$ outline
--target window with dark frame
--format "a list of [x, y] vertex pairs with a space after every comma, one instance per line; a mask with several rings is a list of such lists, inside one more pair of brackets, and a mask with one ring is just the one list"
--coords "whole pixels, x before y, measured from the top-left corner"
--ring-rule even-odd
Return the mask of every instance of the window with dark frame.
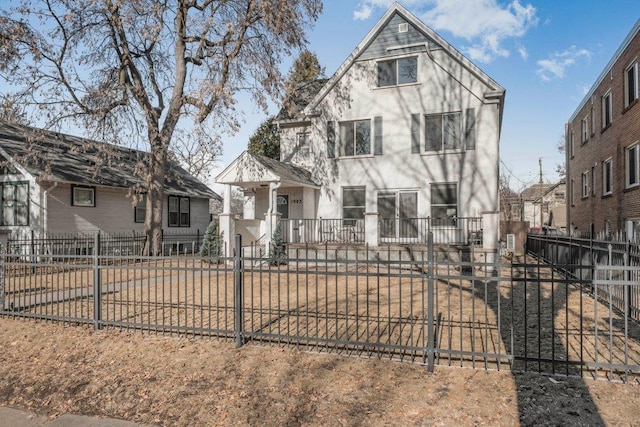
[[625, 107], [627, 107], [633, 103], [638, 97], [638, 67], [637, 62], [629, 66], [625, 71]]
[[356, 221], [364, 219], [366, 195], [365, 191], [365, 187], [344, 187], [342, 193], [342, 212], [343, 224], [347, 226], [352, 226], [356, 224]]
[[417, 83], [417, 57], [413, 56], [413, 57], [402, 58], [377, 62], [378, 83], [378, 87], [386, 87], [413, 83]]
[[591, 184], [590, 189], [592, 197], [593, 196], [595, 196], [596, 192], [596, 167], [594, 166], [592, 166], [591, 171]]
[[434, 151], [459, 150], [463, 148], [462, 143], [461, 114], [459, 111], [454, 113], [432, 114], [425, 116], [425, 150], [429, 152]]
[[6, 182], [1, 184], [1, 210], [0, 225], [5, 226], [29, 226], [29, 182]]
[[145, 222], [146, 212], [146, 197], [143, 196], [140, 200], [138, 200], [134, 208], [134, 222], [137, 223], [143, 223]]
[[456, 219], [458, 215], [458, 206], [457, 183], [443, 183], [441, 184], [431, 184], [430, 192], [431, 194], [431, 211], [432, 225], [437, 226], [446, 226], [455, 225]]
[[612, 158], [603, 161], [603, 178], [602, 176], [603, 184], [603, 195], [607, 195], [612, 194]]
[[611, 124], [612, 120], [612, 103], [611, 90], [602, 97], [602, 128], [605, 129]]
[[367, 119], [368, 120], [362, 120], [342, 122], [339, 123], [340, 141], [340, 156], [342, 157], [368, 155], [372, 155], [371, 132], [371, 120]]
[[582, 143], [586, 143], [588, 140], [588, 117], [586, 117], [582, 119], [581, 128], [582, 139]]
[[190, 227], [190, 197], [168, 196], [168, 227]]
[[639, 161], [640, 163], [639, 154], [639, 149], [640, 145], [636, 143], [632, 147], [627, 148], [626, 153], [626, 166], [625, 164], [626, 186], [628, 188], [640, 184], [639, 177], [640, 172], [639, 167]]
[[71, 189], [72, 193], [72, 198], [71, 202], [72, 206], [85, 207], [96, 207], [96, 188], [92, 186], [80, 186], [72, 185]]

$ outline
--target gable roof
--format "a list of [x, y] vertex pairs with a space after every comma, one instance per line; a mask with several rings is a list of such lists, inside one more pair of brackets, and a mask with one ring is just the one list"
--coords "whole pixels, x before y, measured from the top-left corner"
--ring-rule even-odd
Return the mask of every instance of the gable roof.
[[[504, 97], [505, 89], [496, 82], [429, 27], [427, 26], [414, 15], [395, 1], [387, 10], [383, 16], [341, 65], [334, 74], [304, 109], [304, 115], [314, 115], [314, 110], [322, 100], [349, 69], [355, 61], [359, 59], [389, 22], [398, 15], [415, 28], [434, 45], [443, 50], [490, 88], [489, 92], [485, 93], [485, 98], [491, 98], [498, 99]], [[500, 122], [504, 106], [500, 101]], [[427, 52], [431, 49], [431, 43], [427, 43]]]
[[[137, 174], [138, 169], [145, 163], [149, 153], [141, 151], [64, 134], [16, 124], [0, 123], [0, 153], [23, 168], [31, 175], [41, 180], [55, 182], [125, 188], [143, 183]], [[175, 162], [169, 161], [167, 174], [165, 178], [165, 190], [168, 194], [207, 198], [221, 199], [221, 197], [204, 184], [191, 175]]]
[[246, 150], [216, 177], [216, 182], [226, 184], [230, 184], [242, 186], [252, 186], [274, 182], [280, 182], [284, 184], [290, 184], [299, 185], [316, 188], [319, 187], [313, 180], [310, 172], [305, 169], [264, 156], [252, 154], [247, 151]]
[[539, 183], [532, 185], [521, 192], [521, 198], [528, 201], [533, 200], [538, 200], [541, 196], [544, 196], [548, 194], [559, 186], [565, 184], [565, 180], [561, 180], [556, 183]]

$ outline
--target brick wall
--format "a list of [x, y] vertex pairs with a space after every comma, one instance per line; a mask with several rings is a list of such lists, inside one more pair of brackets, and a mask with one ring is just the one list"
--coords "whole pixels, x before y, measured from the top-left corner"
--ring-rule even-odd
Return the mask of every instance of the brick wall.
[[[567, 146], [568, 159], [567, 168], [568, 225], [573, 223], [579, 231], [588, 231], [593, 223], [596, 232], [604, 230], [607, 220], [614, 231], [622, 228], [625, 220], [629, 218], [640, 218], [640, 187], [625, 188], [625, 149], [640, 140], [640, 101], [638, 98], [625, 108], [625, 74], [629, 66], [640, 61], [640, 35], [638, 31], [595, 89], [588, 97], [573, 121], [567, 125], [567, 134], [573, 133], [573, 155]], [[609, 90], [612, 98], [612, 123], [603, 130], [602, 119], [602, 98]], [[612, 194], [603, 196], [603, 161], [612, 158]], [[595, 192], [591, 188], [587, 197], [582, 197], [582, 176], [583, 172], [588, 172], [590, 186], [593, 182], [592, 173], [595, 172]], [[589, 127], [587, 141], [583, 143], [581, 129], [582, 121], [586, 116]], [[572, 192], [574, 204], [570, 204]], [[591, 122], [593, 113], [595, 120]], [[591, 126], [594, 121], [596, 126]]]

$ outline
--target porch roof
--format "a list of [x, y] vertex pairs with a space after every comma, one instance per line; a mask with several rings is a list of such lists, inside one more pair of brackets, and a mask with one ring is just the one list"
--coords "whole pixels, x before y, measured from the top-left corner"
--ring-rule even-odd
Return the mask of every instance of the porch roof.
[[319, 188], [320, 186], [314, 182], [309, 171], [300, 167], [285, 163], [263, 156], [252, 154], [247, 151], [245, 151], [237, 158], [216, 177], [216, 183], [232, 185], [247, 188], [253, 188], [268, 184], [272, 182], [279, 182], [284, 186], [297, 186]]

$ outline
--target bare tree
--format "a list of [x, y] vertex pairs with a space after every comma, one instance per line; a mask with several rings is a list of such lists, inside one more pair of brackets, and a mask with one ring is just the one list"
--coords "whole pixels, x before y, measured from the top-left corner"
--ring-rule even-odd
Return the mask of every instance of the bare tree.
[[250, 93], [256, 105], [266, 109], [268, 98], [278, 99], [282, 94], [283, 80], [279, 67], [281, 60], [306, 44], [306, 31], [322, 10], [322, 0], [281, 1], [274, 0], [23, 0], [18, 5], [0, 7], [0, 75], [16, 89], [15, 97], [24, 105], [37, 106], [47, 127], [60, 126], [70, 121], [87, 128], [94, 139], [120, 141], [139, 137], [149, 150], [143, 176], [148, 206], [145, 227], [153, 251], [159, 250], [161, 236], [163, 187], [170, 147], [177, 129], [189, 129], [194, 122], [214, 131], [237, 129], [240, 119], [235, 109], [235, 95], [242, 90]]
[[189, 174], [203, 181], [208, 181], [211, 176], [211, 171], [222, 151], [222, 147], [219, 136], [211, 134], [201, 127], [197, 126], [190, 132], [186, 132], [181, 129], [175, 133], [171, 148], [171, 155], [177, 162], [183, 165]]

